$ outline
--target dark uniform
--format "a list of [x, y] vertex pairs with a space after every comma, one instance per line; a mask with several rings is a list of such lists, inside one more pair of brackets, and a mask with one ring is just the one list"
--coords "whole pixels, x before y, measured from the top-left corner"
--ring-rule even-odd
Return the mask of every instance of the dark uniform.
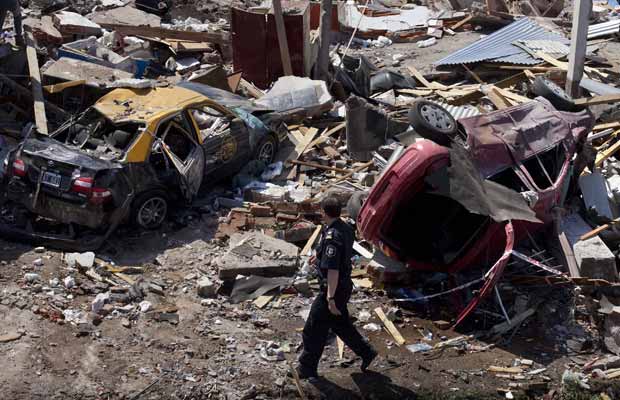
[[[330, 329], [351, 349], [359, 356], [363, 358], [369, 357], [375, 352], [372, 348], [364, 339], [350, 321], [347, 306], [352, 292], [351, 269], [351, 261], [354, 238], [354, 230], [339, 218], [323, 229], [317, 248], [317, 265], [319, 269], [321, 280], [321, 289], [319, 295], [315, 298], [303, 331], [303, 351], [299, 361], [301, 370], [310, 375], [315, 374], [321, 357], [328, 338]], [[330, 269], [339, 270], [339, 278], [334, 297], [336, 306], [342, 315], [338, 316], [332, 314], [329, 310], [327, 295], [327, 274]]]

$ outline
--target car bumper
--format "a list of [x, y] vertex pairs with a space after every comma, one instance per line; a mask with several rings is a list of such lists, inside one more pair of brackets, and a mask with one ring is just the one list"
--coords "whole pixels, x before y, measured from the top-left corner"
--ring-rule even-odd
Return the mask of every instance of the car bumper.
[[103, 207], [86, 203], [75, 203], [52, 196], [42, 191], [36, 197], [36, 204], [33, 204], [35, 199], [35, 191], [28, 185], [17, 180], [11, 180], [7, 186], [7, 199], [23, 206], [31, 212], [44, 217], [49, 218], [67, 224], [75, 224], [85, 226], [92, 229], [96, 229], [104, 227], [109, 224], [110, 211], [106, 211]]

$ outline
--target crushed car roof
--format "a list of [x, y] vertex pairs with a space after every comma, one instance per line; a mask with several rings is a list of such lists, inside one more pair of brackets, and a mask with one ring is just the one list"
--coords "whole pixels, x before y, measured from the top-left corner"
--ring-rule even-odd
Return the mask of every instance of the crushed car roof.
[[148, 122], [182, 109], [188, 105], [200, 103], [210, 99], [195, 91], [176, 86], [171, 87], [165, 87], [142, 89], [115, 89], [96, 102], [94, 108], [113, 122], [128, 121], [139, 121]]
[[241, 108], [251, 113], [257, 111], [270, 111], [266, 107], [255, 105], [251, 100], [235, 94], [203, 84], [191, 82], [182, 82], [175, 86], [140, 89], [117, 89], [112, 91], [98, 100], [94, 107], [113, 122], [128, 121], [140, 121], [147, 122], [158, 119], [166, 115], [180, 110], [187, 106], [208, 101], [230, 108]]

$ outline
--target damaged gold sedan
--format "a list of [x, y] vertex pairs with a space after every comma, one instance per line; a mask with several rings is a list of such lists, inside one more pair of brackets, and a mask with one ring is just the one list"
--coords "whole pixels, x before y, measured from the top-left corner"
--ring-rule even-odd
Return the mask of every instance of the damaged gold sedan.
[[121, 224], [127, 222], [144, 229], [156, 229], [165, 221], [171, 204], [192, 201], [203, 187], [237, 172], [253, 158], [269, 163], [274, 160], [280, 141], [286, 137], [286, 130], [279, 114], [255, 105], [247, 99], [222, 90], [195, 83], [184, 82], [174, 87], [143, 89], [116, 89], [99, 100], [96, 104], [46, 137], [32, 129], [21, 144], [6, 157], [3, 184], [6, 189], [6, 201], [0, 227], [0, 232], [13, 238], [30, 239], [72, 249], [96, 249]]

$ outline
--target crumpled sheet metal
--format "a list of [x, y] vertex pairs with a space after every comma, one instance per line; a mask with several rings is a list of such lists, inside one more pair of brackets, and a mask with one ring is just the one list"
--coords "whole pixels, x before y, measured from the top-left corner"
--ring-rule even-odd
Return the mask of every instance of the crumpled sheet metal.
[[531, 56], [524, 50], [513, 44], [515, 41], [524, 40], [537, 40], [556, 41], [565, 44], [569, 43], [568, 39], [556, 33], [548, 31], [529, 18], [523, 18], [489, 35], [466, 47], [461, 49], [434, 63], [437, 66], [457, 65], [481, 62], [485, 61], [515, 64], [532, 65], [540, 63], [542, 61]]
[[500, 171], [504, 166], [514, 164], [513, 160], [522, 161], [553, 147], [563, 140], [569, 147], [573, 145], [591, 130], [594, 124], [594, 117], [587, 109], [577, 113], [557, 111], [548, 100], [540, 97], [533, 101], [510, 108], [459, 120], [464, 130], [469, 133], [467, 143], [476, 165], [484, 177], [488, 177]]

